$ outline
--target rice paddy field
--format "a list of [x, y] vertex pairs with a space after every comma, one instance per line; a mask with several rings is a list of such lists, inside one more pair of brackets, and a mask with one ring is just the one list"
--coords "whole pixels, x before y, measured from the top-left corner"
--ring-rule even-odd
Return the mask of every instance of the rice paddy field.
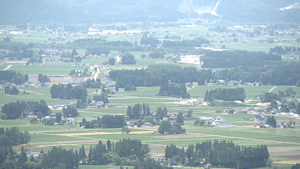
[[[300, 88], [292, 86], [199, 86], [193, 83], [193, 87], [188, 89], [192, 99], [181, 99], [169, 97], [164, 97], [154, 96], [154, 93], [159, 92], [159, 87], [137, 87], [137, 91], [117, 92], [109, 98], [110, 103], [116, 104], [115, 108], [91, 109], [78, 109], [79, 116], [75, 118], [77, 124], [73, 125], [61, 125], [51, 126], [40, 124], [30, 124], [29, 120], [24, 119], [12, 120], [0, 120], [0, 127], [7, 128], [16, 126], [23, 131], [29, 131], [31, 134], [31, 139], [28, 145], [21, 145], [34, 152], [46, 151], [55, 146], [78, 149], [83, 145], [88, 146], [97, 144], [100, 139], [104, 142], [108, 139], [114, 142], [124, 138], [140, 139], [144, 143], [150, 144], [151, 152], [151, 156], [156, 157], [163, 156], [165, 146], [172, 144], [181, 147], [188, 147], [188, 145], [208, 140], [221, 140], [232, 141], [237, 144], [244, 146], [255, 146], [264, 144], [268, 146], [271, 158], [278, 168], [286, 168], [281, 166], [292, 165], [300, 161], [300, 119], [287, 116], [275, 116], [277, 123], [288, 122], [292, 119], [296, 124], [295, 128], [271, 129], [253, 128], [253, 121], [246, 120], [254, 116], [247, 114], [227, 115], [216, 112], [221, 112], [229, 107], [212, 107], [204, 105], [189, 105], [185, 103], [191, 100], [203, 100], [206, 91], [218, 88], [231, 88], [240, 87], [244, 88], [246, 95], [246, 105], [240, 109], [254, 108], [259, 101], [258, 96], [267, 92], [273, 92], [284, 91], [290, 87], [297, 92], [297, 97], [286, 99], [296, 101], [300, 99]], [[137, 103], [145, 103], [149, 104], [151, 111], [156, 111], [157, 107], [162, 107], [166, 106], [169, 112], [175, 114], [192, 110], [195, 117], [209, 117], [220, 116], [230, 121], [231, 127], [218, 127], [196, 126], [193, 124], [195, 120], [185, 120], [184, 127], [188, 133], [177, 135], [162, 135], [157, 133], [158, 126], [151, 127], [133, 128], [129, 134], [122, 134], [120, 129], [82, 129], [78, 127], [83, 118], [90, 120], [96, 119], [97, 116], [102, 116], [108, 114], [126, 114], [127, 106], [132, 106]], [[259, 44], [258, 41], [268, 37], [258, 37], [254, 38], [240, 37], [240, 39], [246, 40], [248, 43], [217, 43], [217, 41], [229, 38], [221, 33], [215, 33], [215, 36], [206, 37], [208, 32], [212, 36], [213, 32], [208, 31], [209, 27], [196, 26], [191, 28], [168, 28], [150, 29], [153, 31], [164, 33], [168, 30], [169, 35], [179, 35], [183, 39], [194, 39], [190, 34], [196, 34], [213, 41], [214, 48], [218, 49], [225, 45], [232, 49], [268, 52], [271, 47], [282, 45], [300, 47], [299, 43], [293, 41], [298, 37], [275, 37], [275, 41], [285, 39], [290, 41], [290, 43], [278, 44]], [[87, 64], [99, 65], [107, 61], [109, 57], [117, 57], [113, 54], [119, 51], [112, 51], [107, 57], [99, 57], [84, 59], [80, 64], [86, 64], [83, 66], [74, 63], [52, 62], [48, 61], [41, 64], [25, 65], [26, 61], [21, 63], [6, 61], [0, 63], [0, 70], [7, 69], [35, 76], [41, 73], [50, 76], [62, 75], [67, 76], [70, 70], [83, 70], [90, 67]], [[5, 95], [3, 88], [0, 88], [0, 106], [15, 101], [38, 101], [42, 100], [46, 101], [48, 105], [58, 105], [67, 104], [77, 100], [70, 100], [52, 99], [50, 93], [50, 87], [42, 87], [38, 88], [32, 87], [18, 87], [20, 94], [15, 96]], [[118, 64], [115, 66], [105, 66], [105, 70], [100, 70], [107, 74], [107, 70], [122, 69], [134, 69], [160, 63], [169, 64], [176, 64], [182, 66], [188, 65], [166, 61], [165, 59], [141, 59], [141, 54], [147, 54], [151, 53], [147, 51], [131, 51], [137, 60], [137, 65], [126, 65]], [[25, 42], [43, 42], [54, 36], [51, 34], [24, 34], [22, 35], [15, 35], [12, 41]], [[110, 35], [108, 41], [120, 40], [137, 41], [126, 35]], [[106, 169], [117, 168], [113, 166], [80, 166], [81, 169], [87, 169], [102, 168]], [[102, 90], [100, 89], [87, 89], [88, 95], [92, 100], [95, 90]], [[85, 49], [78, 49], [79, 53], [84, 53]], [[66, 42], [76, 40], [71, 38], [66, 40]], [[19, 152], [20, 146], [13, 148]], [[157, 37], [162, 38], [166, 35], [162, 34]], [[61, 112], [61, 110], [52, 110], [52, 112]], [[86, 37], [86, 34], [82, 34], [81, 37]], [[253, 31], [251, 27], [247, 31]], [[23, 94], [24, 91], [30, 94]], [[108, 80], [105, 78], [100, 81]]]

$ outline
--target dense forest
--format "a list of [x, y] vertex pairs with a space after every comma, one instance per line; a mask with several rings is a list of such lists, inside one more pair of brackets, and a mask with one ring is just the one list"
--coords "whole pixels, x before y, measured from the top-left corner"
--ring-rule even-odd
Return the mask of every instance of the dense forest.
[[261, 145], [256, 148], [250, 147], [243, 147], [236, 145], [232, 142], [220, 141], [214, 140], [216, 141], [204, 141], [195, 145], [191, 144], [186, 150], [183, 148], [178, 148], [172, 144], [167, 146], [165, 150], [165, 159], [175, 159], [179, 163], [191, 166], [199, 166], [204, 163], [206, 164], [210, 163], [212, 166], [226, 168], [235, 168], [238, 164], [238, 168], [249, 168], [264, 167], [269, 158], [269, 153], [266, 145]]
[[258, 52], [238, 51], [223, 51], [219, 52], [217, 51], [213, 51], [211, 52], [206, 52], [205, 56], [204, 56], [199, 59], [204, 62], [203, 67], [204, 68], [236, 68], [240, 66], [245, 68], [254, 67], [252, 66], [259, 67], [264, 66], [265, 61], [280, 61], [282, 56], [270, 54], [266, 54], [262, 52]]
[[204, 81], [209, 81], [214, 78], [211, 70], [203, 70], [199, 71], [194, 67], [184, 67], [184, 68], [174, 65], [170, 65], [159, 64], [155, 65], [149, 65], [147, 69], [135, 70], [113, 70], [109, 72], [110, 78], [116, 81], [116, 88], [125, 88], [125, 90], [130, 90], [132, 86], [157, 86], [168, 85], [169, 81], [173, 83], [177, 83], [200, 82], [202, 86]]

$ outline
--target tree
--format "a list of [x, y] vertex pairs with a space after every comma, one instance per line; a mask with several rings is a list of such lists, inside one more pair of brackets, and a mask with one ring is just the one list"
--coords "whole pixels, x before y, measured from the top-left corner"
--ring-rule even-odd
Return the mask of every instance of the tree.
[[120, 165], [121, 163], [121, 159], [119, 155], [117, 154], [115, 154], [112, 158], [112, 162], [114, 162], [116, 166]]
[[275, 118], [273, 115], [272, 117], [268, 116], [266, 122], [266, 124], [268, 124], [273, 127], [276, 128], [277, 123]]
[[273, 108], [278, 109], [278, 105], [276, 101], [277, 100], [273, 100], [272, 102], [271, 100], [270, 106], [271, 110]]
[[76, 49], [73, 49], [71, 54], [73, 58], [75, 55], [78, 55], [78, 51], [77, 53]]
[[115, 59], [113, 58], [109, 58], [108, 64], [111, 65], [115, 65]]
[[122, 134], [127, 133], [125, 134], [129, 134], [131, 131], [132, 130], [127, 127], [123, 127], [122, 130]]
[[184, 125], [184, 120], [183, 113], [181, 112], [179, 113], [178, 114], [176, 120], [176, 122], [182, 125]]
[[28, 160], [27, 157], [26, 153], [24, 149], [24, 147], [22, 147], [21, 150], [21, 154], [18, 160], [19, 165], [22, 166], [23, 166], [24, 163]]
[[152, 124], [155, 125], [155, 122], [153, 117], [151, 116], [146, 116], [144, 119], [144, 121]]
[[111, 143], [109, 139], [107, 141], [107, 148], [111, 151], [112, 150], [111, 147]]
[[56, 113], [56, 122], [60, 123], [62, 119], [61, 116], [62, 118], [62, 114], [60, 113]]

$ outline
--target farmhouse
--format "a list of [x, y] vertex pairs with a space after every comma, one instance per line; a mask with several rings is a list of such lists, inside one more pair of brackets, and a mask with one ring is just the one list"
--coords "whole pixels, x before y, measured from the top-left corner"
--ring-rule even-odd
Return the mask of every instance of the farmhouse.
[[230, 121], [226, 121], [214, 120], [213, 122], [212, 120], [212, 125], [222, 127], [229, 127], [230, 125]]

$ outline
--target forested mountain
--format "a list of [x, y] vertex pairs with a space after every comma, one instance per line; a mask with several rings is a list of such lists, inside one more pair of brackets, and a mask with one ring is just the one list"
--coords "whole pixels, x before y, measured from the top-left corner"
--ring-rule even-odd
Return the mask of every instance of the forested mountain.
[[217, 15], [227, 20], [238, 21], [268, 21], [299, 22], [300, 13], [300, 9], [278, 10], [293, 4], [300, 1], [298, 0], [291, 0], [287, 1], [279, 0], [221, 0], [160, 0], [155, 1], [151, 0], [121, 0], [117, 1], [101, 0], [88, 0], [84, 1], [72, 0], [65, 1], [61, 0], [11, 0], [9, 1], [2, 1], [0, 8], [0, 15], [4, 17], [0, 17], [0, 23], [17, 23], [40, 22], [84, 23], [97, 22], [111, 22], [146, 21], [175, 21], [181, 18], [186, 17], [194, 18], [205, 13], [204, 16]]

